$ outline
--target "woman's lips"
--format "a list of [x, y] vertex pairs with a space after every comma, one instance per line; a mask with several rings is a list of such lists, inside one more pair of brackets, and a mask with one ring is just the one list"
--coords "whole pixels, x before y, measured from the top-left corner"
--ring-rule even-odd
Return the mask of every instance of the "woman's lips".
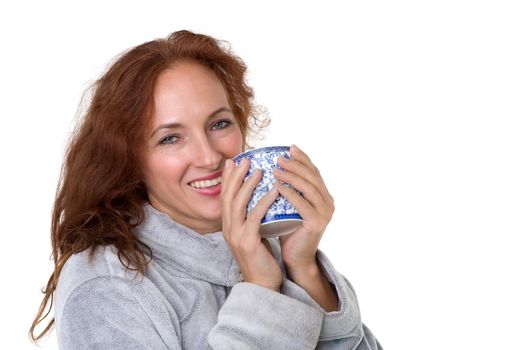
[[216, 196], [220, 194], [221, 190], [221, 185], [219, 182], [219, 184], [209, 187], [200, 188], [196, 188], [191, 186], [189, 186], [191, 189], [199, 194], [205, 195], [208, 196]]
[[188, 182], [188, 183], [197, 182], [195, 181], [200, 181], [211, 180], [219, 177], [222, 175], [222, 171], [221, 171], [202, 177], [194, 179]]
[[216, 196], [220, 194], [221, 190], [221, 179], [222, 171], [203, 177], [195, 179], [188, 183], [188, 185], [191, 189], [199, 194], [210, 196]]

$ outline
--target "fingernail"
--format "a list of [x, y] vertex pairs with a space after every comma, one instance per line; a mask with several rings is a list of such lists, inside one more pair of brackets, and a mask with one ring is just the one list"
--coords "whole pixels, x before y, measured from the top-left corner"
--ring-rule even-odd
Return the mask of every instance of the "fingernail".
[[231, 167], [232, 161], [231, 159], [227, 159], [225, 163], [225, 169], [229, 169]]

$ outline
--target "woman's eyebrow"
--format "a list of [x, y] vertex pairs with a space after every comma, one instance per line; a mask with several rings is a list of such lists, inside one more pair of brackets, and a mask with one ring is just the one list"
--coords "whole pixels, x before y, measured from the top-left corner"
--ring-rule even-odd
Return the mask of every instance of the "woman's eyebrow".
[[[181, 123], [173, 122], [174, 123], [169, 123], [163, 124], [156, 128], [151, 135], [152, 138], [158, 131], [159, 131], [163, 129], [172, 129], [177, 128], [182, 126], [182, 124]], [[216, 115], [222, 112], [232, 112], [229, 108], [225, 107], [221, 107], [210, 114], [207, 118], [207, 120], [211, 119], [212, 118]]]

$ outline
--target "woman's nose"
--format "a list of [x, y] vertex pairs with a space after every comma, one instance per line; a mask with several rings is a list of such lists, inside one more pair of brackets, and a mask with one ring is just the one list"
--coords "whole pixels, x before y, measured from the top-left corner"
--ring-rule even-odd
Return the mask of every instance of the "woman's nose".
[[195, 166], [205, 168], [215, 169], [219, 168], [221, 160], [221, 155], [213, 144], [207, 139], [203, 139], [195, 143], [192, 152], [193, 161]]

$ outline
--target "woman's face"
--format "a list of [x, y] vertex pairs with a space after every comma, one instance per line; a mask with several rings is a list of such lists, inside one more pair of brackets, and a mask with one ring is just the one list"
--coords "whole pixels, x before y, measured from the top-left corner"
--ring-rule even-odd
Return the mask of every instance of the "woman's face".
[[220, 178], [226, 160], [241, 152], [243, 148], [243, 139], [240, 128], [231, 110], [225, 90], [220, 81], [210, 69], [195, 62], [180, 62], [161, 73], [157, 81], [154, 93], [154, 104], [151, 128], [146, 135], [147, 144], [144, 169], [145, 183], [152, 206], [168, 215], [177, 222], [200, 233], [221, 231]]

